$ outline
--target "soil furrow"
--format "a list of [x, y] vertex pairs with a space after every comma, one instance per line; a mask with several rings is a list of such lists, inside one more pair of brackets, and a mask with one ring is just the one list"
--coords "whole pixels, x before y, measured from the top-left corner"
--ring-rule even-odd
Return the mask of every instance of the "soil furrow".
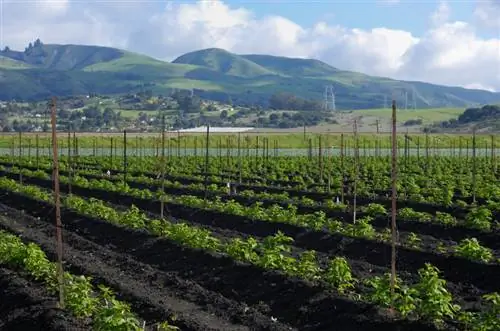
[[15, 271], [0, 264], [0, 330], [11, 330], [34, 331], [44, 330], [49, 331], [62, 331], [67, 330], [80, 331], [89, 330], [89, 326], [73, 317], [69, 312], [57, 308], [57, 299], [49, 294], [45, 288], [39, 283], [28, 280], [23, 271]]
[[[398, 220], [398, 229], [402, 232], [413, 232], [434, 237], [444, 240], [449, 240], [457, 242], [467, 238], [474, 237], [478, 239], [483, 245], [493, 249], [500, 249], [500, 234], [497, 230], [490, 233], [486, 233], [478, 230], [466, 228], [462, 226], [446, 226], [433, 222], [425, 222], [406, 220]], [[327, 216], [331, 218], [344, 220], [346, 222], [352, 222], [352, 213], [331, 210], [316, 206], [306, 206], [295, 203], [298, 214], [311, 214], [318, 211], [324, 212]], [[218, 195], [223, 201], [234, 200], [242, 205], [249, 206], [257, 201], [262, 202], [264, 207], [268, 207], [274, 204], [287, 208], [288, 203], [272, 200], [251, 198], [238, 195]], [[167, 194], [182, 195], [193, 195], [199, 197], [205, 197], [205, 191], [186, 188], [173, 188], [165, 187], [164, 190]], [[391, 225], [389, 217], [377, 217], [370, 223], [379, 230], [387, 228]], [[158, 185], [145, 184], [129, 181], [126, 182], [131, 188], [144, 189], [155, 191], [162, 188]], [[28, 178], [24, 177], [23, 181], [46, 187], [50, 187], [52, 181], [36, 178]], [[380, 203], [377, 199], [369, 198], [362, 198], [358, 197], [357, 202], [358, 206], [366, 205], [370, 203]], [[462, 219], [466, 216], [465, 211], [451, 208], [448, 212]], [[0, 171], [0, 174], [15, 180], [19, 180], [19, 175], [12, 173]], [[434, 205], [428, 204], [424, 211], [433, 214], [440, 210], [436, 209]], [[80, 176], [89, 179], [103, 179], [101, 176], [85, 174]], [[398, 208], [413, 207], [406, 202], [398, 202]], [[390, 209], [390, 201], [385, 201], [383, 204]], [[358, 218], [367, 214], [359, 211], [357, 214]], [[110, 178], [105, 179], [117, 182], [121, 180]], [[65, 188], [68, 186], [64, 184], [60, 188]], [[416, 209], [422, 212], [422, 207]], [[214, 195], [211, 191], [208, 195]]]
[[[293, 225], [275, 222], [253, 221], [246, 217], [229, 215], [222, 213], [166, 203], [167, 215], [200, 224], [223, 228], [234, 231], [243, 232], [249, 235], [265, 237], [280, 231], [294, 239], [294, 245], [303, 249], [314, 250], [332, 255], [344, 255], [355, 260], [365, 261], [380, 267], [387, 267], [390, 255], [390, 245], [372, 240], [348, 238], [323, 231], [316, 231]], [[495, 279], [500, 279], [500, 264], [485, 264], [453, 256], [448, 256], [400, 247], [398, 251], [398, 269], [410, 273], [415, 273], [426, 263], [430, 263], [440, 269], [447, 280], [457, 284], [470, 284], [485, 291], [498, 291], [500, 287]], [[73, 186], [71, 191], [79, 196], [93, 197], [117, 204], [126, 206], [135, 205], [141, 209], [155, 213], [160, 209], [160, 203], [157, 201], [132, 197], [128, 195], [97, 189], [91, 189]], [[47, 187], [47, 180], [40, 180], [41, 186]], [[67, 191], [67, 187], [61, 187], [61, 191]], [[474, 268], [474, 273], [467, 272]]]
[[[195, 283], [182, 280], [173, 273], [162, 272], [146, 264], [136, 261], [125, 255], [117, 253], [105, 247], [96, 244], [74, 233], [64, 230], [64, 249], [67, 267], [74, 269], [79, 273], [92, 276], [94, 280], [100, 283], [104, 282], [118, 291], [119, 296], [131, 303], [134, 310], [150, 323], [175, 318], [176, 324], [183, 330], [289, 330], [290, 327], [277, 323], [273, 323], [270, 318], [246, 306], [225, 298], [215, 293], [205, 290]], [[1, 206], [2, 213], [9, 219], [1, 218], [0, 225], [8, 230], [21, 234], [25, 238], [38, 244], [50, 255], [55, 256], [53, 241], [54, 226], [45, 222], [37, 221], [26, 215], [21, 215], [12, 209]], [[235, 323], [231, 324], [230, 320], [238, 321], [254, 327], [253, 328]]]
[[[323, 329], [350, 330], [434, 330], [421, 323], [405, 321], [394, 322], [381, 316], [373, 306], [339, 297], [320, 288], [299, 280], [286, 277], [278, 273], [265, 271], [254, 266], [237, 263], [230, 258], [214, 255], [207, 252], [183, 248], [165, 239], [159, 239], [142, 232], [130, 230], [64, 210], [62, 214], [65, 229], [83, 234], [87, 239], [111, 249], [129, 255], [142, 262], [162, 271], [175, 273], [180, 278], [194, 282], [206, 289], [217, 292], [227, 298], [240, 302], [274, 317], [279, 321], [294, 326], [301, 330], [318, 330]], [[51, 205], [11, 194], [2, 198], [8, 198], [11, 205], [26, 209], [29, 213], [43, 218], [52, 217]]]

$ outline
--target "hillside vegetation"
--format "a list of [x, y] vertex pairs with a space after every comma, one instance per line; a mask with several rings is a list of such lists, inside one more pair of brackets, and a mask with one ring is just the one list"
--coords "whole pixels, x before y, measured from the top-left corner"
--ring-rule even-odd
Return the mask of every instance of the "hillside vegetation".
[[466, 109], [465, 111], [456, 118], [441, 122], [433, 126], [429, 131], [469, 131], [473, 128], [481, 131], [496, 132], [500, 132], [500, 105], [486, 105], [480, 108], [475, 107]]
[[197, 51], [185, 54], [176, 59], [171, 63], [180, 64], [190, 64], [208, 68], [214, 71], [228, 75], [248, 78], [251, 77], [256, 77], [268, 75], [275, 75], [276, 73], [256, 63], [242, 57], [220, 49], [212, 48], [214, 49], [208, 49], [202, 52]]
[[[378, 108], [383, 107], [385, 98], [390, 98], [394, 91], [405, 89], [408, 93], [410, 105], [414, 104], [411, 96], [415, 96], [416, 108], [465, 107], [475, 104], [495, 103], [500, 101], [500, 94], [486, 91], [442, 86], [418, 82], [408, 82], [370, 76], [359, 73], [344, 71], [314, 59], [297, 59], [266, 55], [239, 55], [215, 48], [192, 52], [182, 55], [170, 63], [154, 59], [147, 56], [107, 47], [76, 45], [47, 45], [38, 40], [21, 51], [14, 51], [7, 48], [0, 52], [0, 100], [18, 99], [31, 100], [46, 98], [53, 95], [62, 96], [93, 93], [104, 94], [126, 93], [150, 90], [154, 93], [168, 95], [175, 89], [193, 89], [199, 97], [225, 102], [230, 97], [235, 104], [263, 105], [268, 106], [271, 95], [286, 92], [306, 100], [322, 101], [325, 85], [334, 86], [337, 109], [355, 109]], [[400, 95], [398, 103], [404, 102], [404, 95]]]

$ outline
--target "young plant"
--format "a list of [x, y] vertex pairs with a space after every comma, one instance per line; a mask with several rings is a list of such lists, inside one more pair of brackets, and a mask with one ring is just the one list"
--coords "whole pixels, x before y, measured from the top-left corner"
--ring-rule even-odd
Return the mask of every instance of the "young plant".
[[486, 207], [482, 206], [481, 207], [477, 207], [471, 210], [466, 217], [465, 224], [468, 228], [486, 231], [491, 231], [492, 212]]
[[[382, 276], [376, 276], [372, 278], [367, 279], [363, 282], [371, 288], [370, 292], [368, 296], [369, 301], [373, 302], [375, 304], [379, 305], [383, 307], [390, 307], [392, 301], [390, 288], [390, 284], [391, 274], [385, 274]], [[397, 280], [395, 285], [399, 284], [399, 280]]]
[[336, 200], [327, 200], [325, 203], [327, 208], [328, 208], [335, 211], [346, 211], [348, 208], [348, 206], [339, 202], [338, 204]]
[[412, 232], [407, 236], [406, 242], [409, 248], [417, 249], [420, 247], [422, 239], [418, 237], [418, 235]]
[[496, 292], [484, 295], [483, 298], [486, 302], [487, 308], [482, 311], [479, 315], [477, 322], [477, 331], [489, 331], [500, 330], [500, 293]]
[[376, 234], [378, 240], [384, 242], [391, 242], [392, 232], [390, 228], [383, 228], [385, 229], [381, 231]]
[[357, 220], [355, 224], [350, 224], [346, 225], [345, 232], [345, 234], [350, 236], [370, 239], [375, 237], [374, 236], [376, 235], [376, 231], [370, 223], [373, 219], [371, 217], [367, 216]]
[[236, 260], [244, 262], [256, 263], [259, 259], [259, 256], [256, 251], [258, 247], [258, 241], [251, 237], [247, 239], [233, 238], [225, 247], [225, 252], [230, 256]]
[[158, 323], [156, 329], [158, 331], [176, 331], [180, 330], [180, 328], [172, 325], [166, 321], [164, 322]]
[[422, 212], [417, 212], [410, 208], [403, 208], [398, 211], [398, 216], [402, 219], [408, 221], [422, 221], [422, 222], [431, 220], [432, 216], [426, 213]]
[[417, 292], [416, 311], [420, 317], [431, 321], [437, 325], [442, 325], [446, 317], [453, 319], [461, 307], [452, 303], [453, 299], [452, 296], [446, 288], [446, 280], [439, 278], [439, 270], [435, 267], [427, 263], [426, 263], [424, 268], [418, 269], [419, 281], [414, 287]]
[[439, 242], [436, 247], [436, 251], [439, 253], [444, 254], [448, 253], [448, 246], [446, 246], [443, 242]]
[[481, 246], [476, 238], [466, 238], [460, 242], [458, 246], [456, 246], [455, 251], [455, 255], [472, 260], [480, 261], [485, 263], [489, 262], [493, 259], [493, 255], [491, 249]]
[[301, 255], [296, 264], [295, 272], [299, 277], [310, 280], [318, 280], [320, 277], [321, 269], [318, 263], [315, 251], [304, 251]]
[[95, 331], [116, 330], [139, 331], [144, 329], [140, 325], [140, 323], [133, 314], [129, 305], [123, 302], [118, 301], [110, 289], [102, 285], [99, 285], [100, 294], [99, 298], [100, 302], [100, 306], [93, 319], [93, 326]]
[[353, 289], [356, 281], [352, 274], [351, 269], [347, 261], [344, 257], [336, 257], [332, 260], [330, 260], [325, 276], [325, 280], [332, 286], [341, 294], [348, 290]]
[[94, 296], [93, 286], [92, 286], [90, 277], [80, 276], [74, 276], [65, 272], [64, 277], [66, 286], [65, 296], [65, 304], [79, 318], [90, 317], [94, 314], [99, 304], [99, 299]]
[[457, 222], [456, 218], [451, 215], [447, 213], [440, 212], [436, 212], [436, 214], [435, 219], [437, 223], [447, 226], [453, 226], [457, 224]]
[[383, 205], [374, 203], [371, 203], [366, 206], [365, 211], [369, 216], [376, 217], [383, 216], [387, 215], [387, 211], [385, 207]]
[[290, 244], [293, 242], [293, 238], [289, 237], [278, 231], [277, 235], [266, 237], [259, 246], [261, 253], [260, 260], [256, 263], [260, 266], [267, 269], [276, 269], [284, 271], [286, 273], [293, 273], [295, 261], [294, 257], [287, 256], [282, 253], [289, 253], [291, 250]]
[[342, 222], [337, 220], [327, 220], [326, 223], [326, 227], [330, 233], [341, 233], [344, 231], [344, 227]]

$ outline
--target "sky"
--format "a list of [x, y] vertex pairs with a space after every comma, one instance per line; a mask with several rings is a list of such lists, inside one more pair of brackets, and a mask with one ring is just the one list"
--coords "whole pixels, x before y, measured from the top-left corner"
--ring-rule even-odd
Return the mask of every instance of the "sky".
[[238, 54], [265, 54], [318, 59], [340, 69], [399, 79], [424, 81], [439, 84], [500, 91], [500, 0], [455, 0], [441, 1], [419, 0], [353, 0], [305, 1], [239, 0], [227, 1], [101, 0], [0, 0], [0, 47], [8, 46], [12, 49], [23, 50], [29, 42], [39, 38], [45, 43], [100, 45], [121, 48], [169, 61], [187, 52], [213, 47], [222, 48]]

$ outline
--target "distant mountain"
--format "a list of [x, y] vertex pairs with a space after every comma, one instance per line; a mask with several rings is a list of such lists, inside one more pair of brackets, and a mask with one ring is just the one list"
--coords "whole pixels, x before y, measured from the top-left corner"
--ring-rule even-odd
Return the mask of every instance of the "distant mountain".
[[330, 77], [339, 73], [341, 73], [341, 71], [319, 60], [309, 59], [290, 58], [265, 55], [242, 55], [241, 57], [253, 62], [272, 71], [286, 76], [303, 77]]
[[125, 52], [113, 48], [93, 46], [71, 45], [47, 45], [38, 44], [27, 49], [23, 52], [9, 50], [1, 52], [1, 55], [16, 61], [24, 63], [35, 68], [42, 68], [54, 70], [80, 70], [90, 65], [102, 62], [107, 62], [121, 58]]
[[241, 56], [233, 54], [221, 49], [213, 48], [200, 51], [190, 52], [179, 57], [172, 62], [175, 64], [188, 64], [203, 67], [227, 75], [248, 78], [270, 75], [275, 75], [276, 73], [250, 60], [248, 60]]
[[[336, 104], [339, 109], [379, 108], [383, 106], [385, 98], [390, 98], [394, 91], [407, 91], [409, 106], [413, 105], [413, 96], [417, 108], [464, 107], [474, 104], [496, 103], [500, 101], [500, 94], [487, 91], [442, 86], [420, 82], [410, 82], [370, 76], [359, 73], [340, 70], [315, 59], [299, 59], [265, 55], [237, 55], [221, 49], [212, 48], [184, 54], [170, 63], [154, 59], [147, 56], [108, 47], [77, 45], [45, 45], [38, 40], [23, 51], [0, 50], [0, 100], [18, 99], [31, 100], [45, 98], [53, 95], [62, 96], [90, 93], [111, 94], [133, 92], [149, 89], [156, 93], [168, 94], [174, 89], [194, 89], [196, 94], [204, 98], [225, 101], [230, 95], [234, 103], [266, 104], [272, 94], [280, 92], [288, 92], [305, 99], [322, 100], [325, 86], [330, 84], [334, 87]], [[405, 101], [404, 93], [398, 93], [400, 104]]]

